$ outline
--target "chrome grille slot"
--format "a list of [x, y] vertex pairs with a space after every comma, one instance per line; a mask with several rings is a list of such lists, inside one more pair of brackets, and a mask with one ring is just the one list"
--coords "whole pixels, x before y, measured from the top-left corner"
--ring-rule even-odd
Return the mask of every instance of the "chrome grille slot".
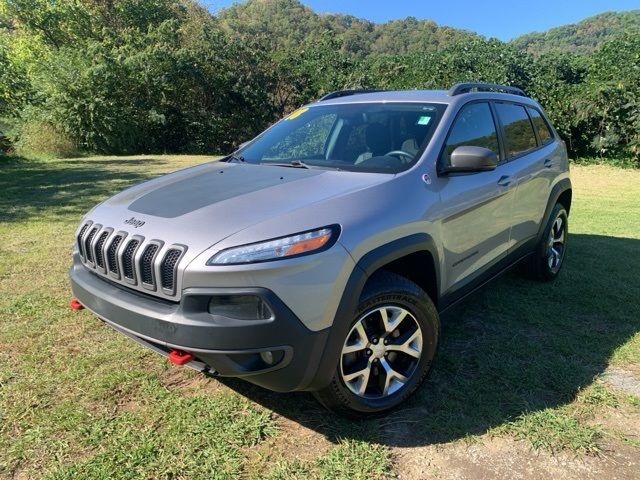
[[154, 243], [147, 245], [144, 251], [141, 260], [141, 269], [140, 275], [142, 283], [149, 285], [153, 285], [155, 284], [153, 276], [154, 266], [153, 261], [157, 252], [159, 249], [159, 245]]
[[86, 259], [89, 262], [93, 263], [94, 258], [93, 253], [91, 246], [92, 241], [99, 229], [98, 227], [93, 227], [90, 231], [86, 238], [84, 242], [84, 248]]
[[123, 276], [130, 280], [135, 280], [135, 270], [134, 265], [133, 256], [140, 242], [136, 239], [131, 239], [127, 245], [122, 254], [122, 260]]
[[163, 259], [160, 270], [161, 274], [161, 284], [163, 289], [169, 291], [173, 292], [175, 287], [175, 279], [177, 263], [183, 253], [182, 249], [172, 248], [168, 250]]
[[87, 220], [78, 228], [76, 240], [82, 265], [99, 276], [108, 278], [112, 283], [177, 302], [180, 298], [180, 283], [177, 275], [179, 265], [188, 247], [179, 243], [166, 245], [163, 240], [146, 238], [123, 230], [119, 230]]
[[85, 223], [87, 224], [83, 225], [77, 237], [77, 246], [81, 257], [84, 259], [85, 255], [84, 254], [83, 242], [82, 240], [84, 235], [90, 224], [91, 223]]
[[95, 248], [95, 265], [101, 268], [104, 268], [104, 259], [103, 248], [106, 241], [109, 235], [110, 231], [103, 231], [100, 235], [96, 243]]
[[118, 248], [124, 237], [122, 234], [117, 234], [113, 239], [107, 250], [107, 265], [108, 271], [114, 274], [119, 275], [118, 259], [116, 255]]

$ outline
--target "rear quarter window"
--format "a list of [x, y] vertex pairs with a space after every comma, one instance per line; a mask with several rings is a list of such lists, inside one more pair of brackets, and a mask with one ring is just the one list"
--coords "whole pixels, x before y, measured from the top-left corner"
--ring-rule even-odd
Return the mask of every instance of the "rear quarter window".
[[548, 124], [539, 112], [535, 109], [531, 108], [526, 108], [531, 118], [534, 128], [536, 131], [541, 144], [543, 145], [548, 143], [552, 141], [553, 137], [551, 130]]
[[537, 142], [530, 119], [524, 107], [519, 105], [508, 103], [495, 103], [497, 113], [504, 130], [505, 140], [505, 148], [508, 159], [533, 149], [537, 147]]

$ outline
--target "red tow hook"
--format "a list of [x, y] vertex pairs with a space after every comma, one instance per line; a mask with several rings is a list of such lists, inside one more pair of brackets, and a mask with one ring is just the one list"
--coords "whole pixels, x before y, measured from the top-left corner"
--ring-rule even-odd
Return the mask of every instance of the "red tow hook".
[[84, 309], [84, 307], [77, 298], [72, 298], [69, 303], [70, 308], [75, 311], [78, 311]]
[[171, 363], [178, 365], [183, 365], [191, 361], [195, 358], [193, 354], [179, 350], [171, 350], [169, 353], [168, 358]]

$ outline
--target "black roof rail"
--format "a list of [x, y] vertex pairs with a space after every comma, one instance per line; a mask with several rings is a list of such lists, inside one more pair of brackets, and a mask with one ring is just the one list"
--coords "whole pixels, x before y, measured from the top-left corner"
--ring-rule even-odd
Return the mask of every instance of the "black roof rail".
[[448, 93], [449, 96], [453, 96], [469, 92], [473, 90], [482, 91], [493, 91], [518, 95], [527, 97], [524, 91], [520, 88], [512, 86], [480, 82], [467, 82], [463, 83], [458, 83], [452, 86]]
[[374, 93], [386, 91], [387, 90], [374, 89], [368, 90], [370, 89], [349, 89], [345, 90], [335, 91], [325, 95], [316, 101], [319, 102], [342, 97], [360, 94], [370, 93]]

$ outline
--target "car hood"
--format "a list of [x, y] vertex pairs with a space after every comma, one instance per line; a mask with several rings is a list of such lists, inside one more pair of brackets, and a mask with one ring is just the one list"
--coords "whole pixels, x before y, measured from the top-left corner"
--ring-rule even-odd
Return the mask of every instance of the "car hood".
[[[139, 235], [147, 239], [157, 239], [169, 244], [182, 244], [187, 246], [193, 254], [200, 252], [229, 236], [256, 224], [320, 202], [369, 187], [390, 179], [392, 175], [313, 169], [309, 169], [217, 162], [211, 162], [157, 178], [132, 187], [108, 199], [94, 208], [86, 217], [97, 224]], [[282, 231], [283, 235], [315, 226], [311, 217], [308, 225], [303, 228], [292, 226], [293, 231]], [[336, 224], [341, 220], [336, 211]]]

